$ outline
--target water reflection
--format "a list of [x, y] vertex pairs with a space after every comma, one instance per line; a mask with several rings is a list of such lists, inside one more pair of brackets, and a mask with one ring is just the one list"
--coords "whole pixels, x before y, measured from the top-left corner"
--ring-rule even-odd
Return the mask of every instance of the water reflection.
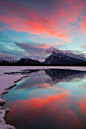
[[58, 69], [49, 69], [45, 70], [45, 73], [51, 77], [53, 82], [53, 83], [64, 82], [70, 82], [71, 81], [75, 78], [82, 78], [80, 79], [84, 78], [84, 76], [86, 73], [86, 71], [70, 70]]
[[6, 122], [14, 126], [19, 129], [69, 129], [86, 129], [86, 78], [85, 76], [86, 72], [81, 71], [69, 70], [59, 70], [47, 69], [49, 70], [45, 70], [37, 71], [29, 73], [29, 77], [22, 79], [21, 81], [17, 83], [17, 87], [15, 87], [9, 91], [10, 92], [2, 97], [8, 102], [3, 106], [5, 107], [9, 107], [10, 111], [11, 112], [6, 115]]

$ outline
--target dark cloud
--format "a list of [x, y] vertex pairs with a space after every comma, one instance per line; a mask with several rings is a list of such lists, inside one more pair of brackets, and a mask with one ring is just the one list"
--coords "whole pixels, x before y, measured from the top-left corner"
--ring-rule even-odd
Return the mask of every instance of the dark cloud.
[[20, 48], [24, 50], [28, 53], [32, 53], [31, 54], [35, 53], [39, 54], [44, 52], [45, 49], [43, 48], [41, 48], [38, 46], [33, 45], [24, 43], [15, 42], [16, 45], [20, 47]]
[[59, 49], [52, 47], [51, 47], [47, 49], [46, 48], [45, 53], [50, 54], [54, 51]]
[[17, 57], [10, 54], [8, 54], [0, 53], [0, 61], [1, 59], [8, 60], [13, 60], [17, 59]]
[[39, 60], [44, 60], [45, 59], [47, 54], [45, 52], [46, 49], [42, 47], [44, 46], [40, 45], [38, 47], [38, 44], [34, 45], [29, 44], [31, 43], [26, 44], [28, 43], [23, 43], [15, 42], [15, 43], [20, 49], [24, 50], [27, 54], [28, 55], [24, 57], [27, 57]]

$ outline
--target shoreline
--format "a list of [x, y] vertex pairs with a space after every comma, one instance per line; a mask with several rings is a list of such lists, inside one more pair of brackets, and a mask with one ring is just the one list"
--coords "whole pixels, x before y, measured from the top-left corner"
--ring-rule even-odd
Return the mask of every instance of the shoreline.
[[[4, 129], [8, 128], [13, 129], [17, 129], [13, 126], [8, 124], [7, 125], [4, 119], [7, 112], [9, 112], [9, 108], [7, 107], [4, 109], [2, 109], [2, 104], [3, 106], [6, 102], [7, 101], [2, 98], [4, 94], [8, 93], [8, 91], [12, 88], [16, 86], [16, 83], [25, 77], [29, 77], [26, 75], [10, 75], [4, 74], [4, 72], [2, 69], [3, 72], [1, 72], [0, 77], [0, 129]], [[8, 69], [7, 71], [9, 71]]]
[[[74, 70], [79, 70], [83, 71], [81, 70], [86, 71], [86, 66], [0, 66], [0, 69], [7, 68], [8, 68], [9, 71], [10, 69], [15, 68], [16, 69], [17, 67], [19, 71], [22, 70], [26, 70], [24, 69], [28, 70], [31, 69], [29, 70], [34, 70], [34, 69], [38, 70], [51, 69], [61, 69]], [[18, 72], [15, 70], [13, 70], [8, 73], [13, 72]], [[9, 69], [9, 67], [10, 67], [10, 68]]]

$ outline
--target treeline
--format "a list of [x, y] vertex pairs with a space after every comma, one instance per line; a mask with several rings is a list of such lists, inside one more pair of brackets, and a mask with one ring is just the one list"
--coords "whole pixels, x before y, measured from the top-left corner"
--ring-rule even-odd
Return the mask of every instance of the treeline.
[[27, 63], [16, 61], [18, 62], [14, 62], [3, 60], [4, 61], [0, 61], [0, 66], [86, 66], [86, 62], [79, 63], [71, 64], [49, 64], [39, 63], [41, 64], [33, 63]]
[[13, 62], [4, 60], [2, 61], [0, 61], [0, 66], [15, 66], [17, 62]]
[[18, 62], [14, 62], [3, 60], [4, 61], [0, 61], [0, 66], [42, 66], [42, 63], [40, 63], [40, 65], [36, 63], [31, 63], [27, 62], [29, 63], [22, 62], [16, 61]]

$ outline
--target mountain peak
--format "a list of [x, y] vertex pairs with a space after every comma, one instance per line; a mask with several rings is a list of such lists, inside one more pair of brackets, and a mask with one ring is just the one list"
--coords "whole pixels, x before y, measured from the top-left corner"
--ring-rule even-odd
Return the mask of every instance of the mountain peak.
[[79, 54], [78, 55], [74, 54], [70, 51], [67, 51], [59, 50], [58, 49], [51, 52], [53, 53], [47, 58], [46, 59], [44, 63], [45, 64], [75, 64], [79, 63], [84, 62], [86, 61], [86, 57], [85, 59], [84, 56]]

